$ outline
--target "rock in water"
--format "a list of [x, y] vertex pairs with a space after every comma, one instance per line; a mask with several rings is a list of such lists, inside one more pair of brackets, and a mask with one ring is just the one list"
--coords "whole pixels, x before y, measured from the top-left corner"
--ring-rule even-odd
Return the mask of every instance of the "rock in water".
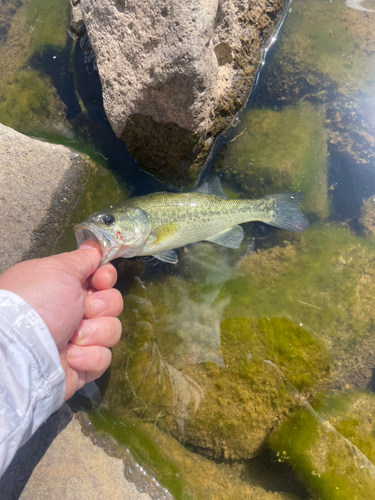
[[142, 168], [165, 180], [181, 185], [193, 181], [213, 143], [213, 139], [231, 122], [235, 113], [245, 102], [252, 86], [255, 73], [261, 58], [261, 48], [271, 33], [283, 7], [283, 0], [259, 1], [250, 7], [244, 0], [195, 0], [191, 2], [174, 2], [170, 0], [103, 0], [99, 3], [92, 0], [71, 0], [75, 21], [77, 17], [76, 9], [80, 9], [97, 61], [106, 113], [116, 135], [125, 142], [130, 152]]

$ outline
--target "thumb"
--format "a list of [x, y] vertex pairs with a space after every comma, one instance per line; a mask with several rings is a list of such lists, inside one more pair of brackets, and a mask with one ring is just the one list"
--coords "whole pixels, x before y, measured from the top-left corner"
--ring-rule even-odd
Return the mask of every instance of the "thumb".
[[91, 275], [95, 272], [99, 265], [102, 254], [100, 246], [96, 243], [92, 241], [87, 240], [82, 243], [79, 249], [69, 253], [70, 264], [74, 267], [75, 274], [82, 284], [84, 283], [90, 275]]

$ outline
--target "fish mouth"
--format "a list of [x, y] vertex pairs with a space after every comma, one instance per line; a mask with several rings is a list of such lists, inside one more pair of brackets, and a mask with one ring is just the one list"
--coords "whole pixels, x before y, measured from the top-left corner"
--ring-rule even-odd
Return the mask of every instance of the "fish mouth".
[[110, 234], [110, 233], [102, 229], [98, 229], [94, 224], [85, 223], [81, 223], [74, 226], [74, 231], [77, 243], [78, 249], [82, 243], [87, 240], [91, 240], [98, 244], [102, 251], [102, 257], [99, 264], [99, 267], [104, 265], [115, 258], [120, 249], [118, 244], [115, 240]]

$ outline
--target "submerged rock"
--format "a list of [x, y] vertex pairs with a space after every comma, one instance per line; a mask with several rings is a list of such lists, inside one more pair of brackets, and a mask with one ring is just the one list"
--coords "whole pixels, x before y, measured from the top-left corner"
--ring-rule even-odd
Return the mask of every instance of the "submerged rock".
[[113, 352], [110, 382], [104, 399], [111, 410], [119, 414], [135, 415], [160, 427], [201, 454], [219, 460], [234, 460], [251, 458], [259, 453], [272, 430], [300, 405], [291, 391], [292, 384], [308, 396], [328, 386], [330, 379], [330, 361], [324, 344], [290, 320], [284, 318], [260, 319], [245, 316], [223, 320], [223, 312], [230, 301], [217, 301], [218, 291], [198, 292], [194, 284], [171, 276], [161, 283], [154, 281], [148, 285], [148, 299], [135, 281], [134, 285], [142, 295], [125, 294], [124, 331], [123, 339]]
[[361, 212], [359, 221], [363, 229], [366, 234], [371, 236], [375, 236], [375, 194], [368, 199], [363, 201], [361, 208]]
[[[277, 48], [272, 56], [272, 62], [264, 68], [262, 93], [256, 97], [259, 103], [266, 105], [271, 101], [281, 107], [307, 101], [324, 104], [326, 108], [326, 125], [331, 152], [346, 155], [338, 159], [340, 171], [335, 180], [349, 174], [351, 183], [362, 174], [363, 167], [367, 166], [368, 172], [362, 186], [368, 183], [367, 178], [371, 178], [371, 184], [375, 185], [370, 172], [373, 171], [375, 159], [375, 130], [373, 97], [375, 90], [375, 35], [373, 27], [375, 20], [375, 12], [363, 12], [349, 8], [347, 3], [335, 1], [314, 0], [308, 3], [297, 2], [292, 6], [292, 10], [285, 23], [284, 30]], [[353, 163], [350, 173], [346, 174], [347, 168], [346, 163]], [[367, 197], [372, 193], [364, 193]]]
[[374, 395], [369, 393], [353, 393], [329, 396], [319, 408], [318, 414], [308, 405], [301, 412], [294, 415], [276, 432], [271, 436], [270, 445], [276, 453], [280, 461], [289, 463], [300, 477], [310, 489], [312, 494], [317, 496], [323, 500], [360, 500], [364, 499], [373, 500], [375, 496], [375, 468], [372, 463], [375, 457], [374, 452], [375, 448], [374, 435], [375, 423], [373, 418], [375, 405]]
[[[56, 90], [54, 83], [50, 77], [35, 68], [35, 62], [32, 58], [41, 53], [46, 46], [57, 55], [65, 47], [67, 40], [66, 24], [68, 20], [68, 5], [66, 0], [50, 0], [48, 5], [38, 0], [8, 0], [1, 3], [1, 13], [6, 26], [2, 28], [0, 20], [0, 122], [23, 133], [37, 133], [45, 135], [57, 134], [67, 137], [71, 137], [72, 133], [66, 118], [66, 107]], [[59, 64], [56, 55], [53, 60], [51, 55], [51, 63]]]
[[[232, 120], [237, 110], [245, 103], [261, 58], [261, 49], [272, 32], [283, 7], [283, 0], [261, 1], [249, 8], [244, 0], [201, 0], [191, 3], [141, 0], [136, 2], [104, 0], [98, 3], [91, 0], [79, 0], [73, 3], [75, 9], [79, 8], [95, 53], [102, 86], [105, 111], [114, 131], [124, 142], [141, 167], [161, 178], [181, 185], [193, 181], [215, 138]], [[78, 25], [80, 16], [75, 13], [74, 26]]]
[[[203, 499], [212, 500], [245, 499], [268, 500], [298, 500], [299, 497], [290, 492], [290, 486], [286, 482], [281, 485], [275, 485], [275, 474], [268, 470], [258, 475], [258, 481], [253, 481], [244, 475], [245, 466], [238, 464], [220, 464], [193, 453], [170, 436], [160, 430], [154, 425], [134, 418], [120, 417], [102, 408], [99, 412], [91, 412], [90, 419], [92, 424], [88, 430], [98, 444], [111, 453], [111, 445], [108, 435], [115, 437], [117, 443], [121, 443], [121, 447], [117, 446], [115, 456], [120, 457], [126, 453], [126, 448], [131, 449], [145, 467], [153, 473], [161, 485], [167, 488], [174, 498], [179, 498], [188, 500]], [[157, 496], [158, 500], [165, 497]], [[259, 485], [263, 481], [264, 486]]]
[[242, 196], [249, 198], [260, 198], [266, 195], [281, 192], [302, 191], [306, 194], [302, 204], [302, 209], [323, 219], [329, 215], [329, 205], [327, 191], [327, 132], [324, 127], [325, 115], [325, 107], [314, 107], [308, 103], [301, 103], [297, 106], [290, 106], [277, 110], [262, 108], [251, 108], [242, 113], [241, 124], [232, 135], [235, 136], [224, 146], [213, 167], [224, 175], [224, 186], [226, 180], [232, 185], [238, 186]]
[[375, 339], [372, 334], [375, 322], [374, 307], [374, 298], [375, 250], [372, 239], [357, 237], [344, 227], [313, 225], [299, 235], [299, 241], [295, 240], [293, 244], [286, 241], [271, 249], [266, 249], [251, 253], [244, 257], [238, 266], [242, 277], [226, 284], [226, 292], [231, 298], [230, 309], [232, 315], [243, 315], [246, 310], [257, 316], [262, 315], [271, 318], [277, 317], [285, 311], [306, 329], [315, 334], [326, 346], [332, 363], [332, 386], [336, 388], [365, 387], [370, 383], [375, 365]]

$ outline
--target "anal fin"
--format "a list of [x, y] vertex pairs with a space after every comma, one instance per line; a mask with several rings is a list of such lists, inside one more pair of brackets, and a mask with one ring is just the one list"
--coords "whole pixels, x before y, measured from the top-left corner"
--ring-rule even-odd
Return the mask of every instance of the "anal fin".
[[159, 254], [151, 255], [155, 258], [163, 262], [175, 264], [178, 262], [178, 258], [176, 252], [173, 250], [169, 250]]
[[235, 249], [239, 248], [243, 239], [244, 233], [243, 229], [240, 225], [236, 225], [219, 234], [207, 239], [208, 241], [230, 248]]

